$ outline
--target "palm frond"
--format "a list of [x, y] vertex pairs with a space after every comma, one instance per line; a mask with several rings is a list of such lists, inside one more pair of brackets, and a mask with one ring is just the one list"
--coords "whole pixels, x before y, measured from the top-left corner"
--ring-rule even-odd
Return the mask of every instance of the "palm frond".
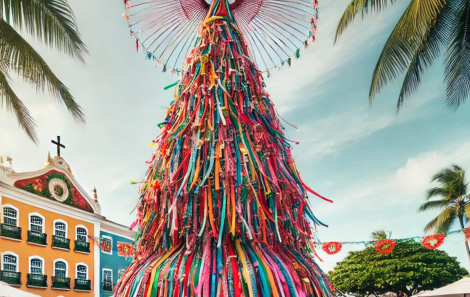
[[434, 200], [432, 201], [428, 201], [424, 203], [419, 207], [418, 212], [423, 212], [429, 210], [436, 209], [440, 209], [445, 208], [449, 206], [449, 201], [445, 200]]
[[[465, 172], [460, 166], [454, 164], [451, 168], [446, 168], [434, 175], [432, 181], [437, 181], [442, 185], [441, 190], [442, 188], [442, 193], [436, 193], [443, 197], [443, 193], [447, 193], [444, 195], [449, 195], [453, 198], [457, 198], [466, 195], [467, 191], [468, 185], [466, 181]], [[428, 194], [432, 191], [430, 190]]]
[[447, 234], [451, 229], [457, 218], [457, 210], [455, 206], [453, 207], [449, 207], [447, 208], [438, 215], [438, 224], [437, 233], [442, 234]]
[[431, 66], [433, 61], [438, 58], [444, 45], [446, 44], [448, 36], [453, 24], [454, 16], [453, 10], [447, 4], [438, 15], [436, 22], [429, 29], [423, 37], [419, 45], [412, 58], [403, 82], [397, 104], [397, 112], [399, 111], [403, 104], [405, 98], [415, 93], [421, 82], [421, 76], [427, 68]]
[[425, 226], [424, 231], [426, 232], [430, 231], [434, 231], [437, 230], [438, 224], [438, 217], [437, 217], [433, 219]]
[[56, 48], [61, 51], [84, 62], [84, 54], [87, 53], [86, 47], [80, 36], [76, 23], [75, 17], [71, 8], [66, 0], [0, 0], [0, 12], [5, 11], [4, 17], [5, 21], [20, 30], [25, 30], [36, 37], [47, 45]]
[[59, 102], [64, 103], [69, 111], [75, 119], [80, 122], [84, 122], [84, 115], [82, 109], [75, 101], [68, 88], [58, 79], [38, 53], [8, 24], [4, 20], [0, 18], [0, 60], [3, 60], [10, 69], [17, 72], [28, 82], [36, 85], [37, 89], [43, 91], [47, 89], [57, 98]]
[[382, 240], [387, 238], [387, 235], [385, 231], [383, 230], [379, 230], [372, 232], [371, 237], [372, 239], [377, 241]]
[[385, 45], [374, 70], [369, 95], [370, 102], [372, 102], [376, 94], [390, 81], [396, 78], [403, 72], [409, 68], [412, 61], [423, 42], [424, 38], [428, 35], [436, 20], [438, 15], [445, 5], [446, 0], [412, 0], [392, 32]]
[[[345, 10], [338, 24], [335, 36], [334, 43], [335, 44], [340, 35], [345, 31], [348, 26], [352, 24], [357, 14], [360, 13], [362, 14], [362, 17], [370, 11], [380, 12], [386, 8], [388, 0], [352, 0], [348, 6]], [[396, 0], [391, 0], [392, 5]]]
[[459, 105], [465, 102], [470, 93], [470, 7], [470, 2], [466, 0], [459, 1], [451, 1], [455, 5], [454, 9], [457, 14], [457, 20], [452, 30], [448, 47], [445, 54], [444, 65], [445, 63], [444, 72], [445, 76], [444, 81], [446, 84], [446, 96], [447, 94], [446, 105], [451, 108], [457, 109]]
[[435, 218], [425, 226], [425, 231], [433, 231], [433, 232], [441, 234], [441, 233], [446, 234], [449, 232], [457, 217], [457, 213], [456, 208], [454, 205], [453, 207], [449, 207], [444, 210]]
[[0, 108], [5, 104], [8, 111], [14, 113], [16, 117], [21, 128], [25, 131], [28, 136], [34, 143], [38, 144], [38, 139], [35, 130], [36, 125], [29, 111], [23, 103], [18, 97], [10, 85], [10, 78], [8, 74], [6, 66], [4, 63], [0, 63]]
[[432, 188], [427, 191], [426, 199], [428, 200], [435, 197], [441, 197], [446, 200], [449, 201], [451, 200], [453, 196], [451, 191], [450, 193], [447, 188], [434, 187], [436, 188]]
[[465, 216], [467, 220], [470, 220], [470, 202], [467, 202], [465, 205], [465, 211], [464, 209]]

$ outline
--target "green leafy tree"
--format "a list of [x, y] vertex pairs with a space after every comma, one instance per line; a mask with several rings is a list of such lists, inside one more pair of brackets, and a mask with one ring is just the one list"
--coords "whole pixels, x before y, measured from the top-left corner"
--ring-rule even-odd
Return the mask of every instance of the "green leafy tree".
[[[384, 46], [373, 73], [369, 94], [370, 103], [386, 84], [405, 73], [397, 105], [397, 111], [402, 106], [404, 99], [415, 92], [421, 82], [421, 77], [425, 70], [444, 52], [444, 81], [446, 85], [446, 104], [450, 107], [455, 109], [466, 100], [470, 93], [470, 40], [470, 0], [409, 0], [408, 6], [396, 25]], [[340, 19], [336, 32], [335, 43], [340, 35], [351, 25], [358, 14], [362, 16], [368, 13], [383, 11], [390, 2], [394, 4], [395, 0], [352, 0]]]
[[[428, 223], [425, 228], [425, 231], [432, 231], [441, 234], [447, 234], [458, 220], [460, 228], [464, 229], [466, 223], [470, 217], [470, 209], [469, 196], [467, 191], [468, 187], [468, 183], [465, 177], [465, 171], [457, 165], [452, 165], [452, 168], [447, 168], [434, 175], [432, 181], [437, 181], [441, 186], [429, 189], [426, 197], [427, 201], [421, 205], [418, 211], [421, 212], [438, 209], [442, 210], [440, 214]], [[470, 249], [467, 241], [465, 241], [465, 247], [467, 254], [470, 260]]]
[[329, 279], [336, 288], [345, 293], [362, 296], [372, 294], [376, 295], [391, 292], [403, 292], [410, 296], [422, 290], [431, 290], [454, 282], [469, 274], [468, 271], [460, 266], [455, 257], [450, 257], [446, 252], [439, 250], [430, 250], [425, 248], [419, 243], [412, 241], [398, 242], [393, 252], [386, 256], [377, 252], [374, 247], [369, 247], [361, 251], [353, 251], [341, 262], [337, 263], [336, 267], [328, 274]]
[[69, 90], [53, 72], [42, 58], [24, 38], [20, 33], [28, 33], [46, 45], [79, 60], [84, 63], [84, 55], [87, 51], [78, 31], [73, 12], [66, 0], [0, 0], [0, 106], [5, 106], [7, 110], [15, 115], [19, 124], [30, 138], [36, 143], [38, 142], [35, 130], [35, 122], [27, 108], [16, 94], [11, 85], [11, 73], [15, 73], [29, 83], [35, 85], [37, 90], [43, 91], [48, 90], [59, 102], [63, 103], [77, 121], [84, 122], [84, 115], [82, 110], [75, 100]]

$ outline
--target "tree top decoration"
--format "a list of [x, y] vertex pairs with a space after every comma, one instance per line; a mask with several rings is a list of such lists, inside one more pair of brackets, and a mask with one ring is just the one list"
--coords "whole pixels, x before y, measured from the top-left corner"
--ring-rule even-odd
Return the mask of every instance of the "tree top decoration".
[[[298, 57], [300, 48], [308, 45], [308, 41], [315, 38], [317, 14], [317, 0], [235, 0], [229, 1], [230, 11], [239, 34], [243, 35], [248, 46], [249, 53], [260, 70], [264, 71], [285, 63], [290, 63], [290, 57]], [[135, 35], [137, 49], [142, 49], [146, 54], [148, 59], [159, 61], [163, 64], [163, 69], [179, 67], [185, 61], [186, 55], [199, 39], [199, 30], [209, 11], [211, 1], [197, 0], [126, 0], [126, 11], [124, 15], [131, 30], [131, 35]]]

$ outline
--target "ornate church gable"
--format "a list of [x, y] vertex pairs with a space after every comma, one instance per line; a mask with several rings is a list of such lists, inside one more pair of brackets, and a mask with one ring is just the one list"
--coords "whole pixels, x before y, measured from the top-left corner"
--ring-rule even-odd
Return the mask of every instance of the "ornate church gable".
[[93, 213], [93, 209], [83, 196], [80, 193], [80, 192], [67, 177], [64, 173], [56, 170], [51, 170], [40, 176], [16, 181], [14, 184], [15, 187], [28, 191], [39, 196], [58, 201], [71, 206]]
[[96, 189], [92, 190], [92, 198], [84, 191], [75, 179], [67, 162], [58, 155], [51, 159], [50, 154], [43, 166], [44, 168], [35, 172], [19, 173], [12, 171], [6, 173], [6, 178], [2, 181], [8, 184], [41, 197], [45, 198], [65, 204], [91, 213], [101, 214], [101, 210], [96, 193]]

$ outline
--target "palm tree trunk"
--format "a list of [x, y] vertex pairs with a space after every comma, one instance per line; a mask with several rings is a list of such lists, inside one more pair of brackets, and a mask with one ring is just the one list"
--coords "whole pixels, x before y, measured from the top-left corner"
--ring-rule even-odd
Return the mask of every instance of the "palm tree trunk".
[[[470, 262], [470, 250], [469, 245], [467, 240], [465, 240], [465, 247], [467, 255], [469, 259]], [[459, 219], [462, 230], [463, 229], [465, 228], [464, 225], [463, 220], [463, 216], [459, 216]]]

